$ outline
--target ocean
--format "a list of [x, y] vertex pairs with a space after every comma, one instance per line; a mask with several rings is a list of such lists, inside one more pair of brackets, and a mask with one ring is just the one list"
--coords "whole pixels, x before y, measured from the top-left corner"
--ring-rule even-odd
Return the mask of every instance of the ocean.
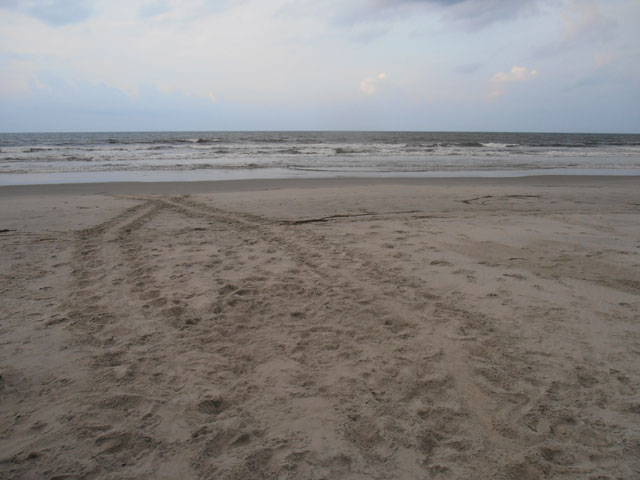
[[492, 133], [450, 132], [106, 132], [102, 133], [40, 133], [0, 134], [0, 185], [111, 181], [181, 181], [267, 178], [361, 176], [505, 176], [566, 174], [640, 175], [640, 134]]

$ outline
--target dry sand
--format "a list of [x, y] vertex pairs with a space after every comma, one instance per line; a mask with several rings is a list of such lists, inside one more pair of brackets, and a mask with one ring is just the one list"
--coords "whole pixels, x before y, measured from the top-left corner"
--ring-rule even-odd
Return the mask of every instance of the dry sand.
[[519, 479], [640, 479], [640, 178], [584, 177], [541, 177], [517, 179], [263, 181], [185, 184], [118, 184], [0, 188], [0, 478], [195, 478], [362, 479], [368, 478]]

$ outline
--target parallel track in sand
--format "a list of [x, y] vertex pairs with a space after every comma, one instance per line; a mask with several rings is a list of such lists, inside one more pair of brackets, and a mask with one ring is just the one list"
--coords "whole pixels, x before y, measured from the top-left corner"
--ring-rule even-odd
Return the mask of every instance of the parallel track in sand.
[[[622, 450], [629, 459], [637, 445], [620, 443], [615, 427], [598, 424], [597, 403], [605, 388], [624, 390], [624, 381], [586, 361], [580, 370], [567, 372], [522, 343], [517, 331], [507, 330], [504, 323], [440, 295], [424, 280], [327, 235], [308, 222], [295, 225], [251, 214], [226, 211], [187, 197], [139, 198], [139, 204], [97, 226], [77, 232], [72, 263], [74, 286], [63, 308], [76, 345], [90, 357], [88, 381], [77, 410], [71, 413], [61, 434], [77, 442], [40, 455], [70, 460], [50, 474], [82, 478], [503, 478], [605, 478], [610, 468], [625, 476], [633, 462], [615, 465]], [[44, 471], [25, 462], [24, 476]], [[546, 376], [539, 375], [535, 368], [546, 369]]]

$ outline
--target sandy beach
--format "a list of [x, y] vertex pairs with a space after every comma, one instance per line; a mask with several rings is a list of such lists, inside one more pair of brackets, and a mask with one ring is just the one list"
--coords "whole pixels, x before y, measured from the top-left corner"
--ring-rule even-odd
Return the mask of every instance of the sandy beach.
[[493, 179], [338, 179], [176, 183], [128, 183], [0, 187], [0, 477], [8, 478], [404, 479], [640, 479], [640, 177], [540, 177]]

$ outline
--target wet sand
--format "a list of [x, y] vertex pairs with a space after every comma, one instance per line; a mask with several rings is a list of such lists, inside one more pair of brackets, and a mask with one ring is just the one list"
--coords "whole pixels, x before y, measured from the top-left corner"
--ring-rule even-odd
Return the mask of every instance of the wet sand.
[[640, 177], [527, 177], [495, 179], [356, 179], [61, 185], [0, 188], [0, 476], [7, 478], [324, 478], [633, 479], [640, 475]]

